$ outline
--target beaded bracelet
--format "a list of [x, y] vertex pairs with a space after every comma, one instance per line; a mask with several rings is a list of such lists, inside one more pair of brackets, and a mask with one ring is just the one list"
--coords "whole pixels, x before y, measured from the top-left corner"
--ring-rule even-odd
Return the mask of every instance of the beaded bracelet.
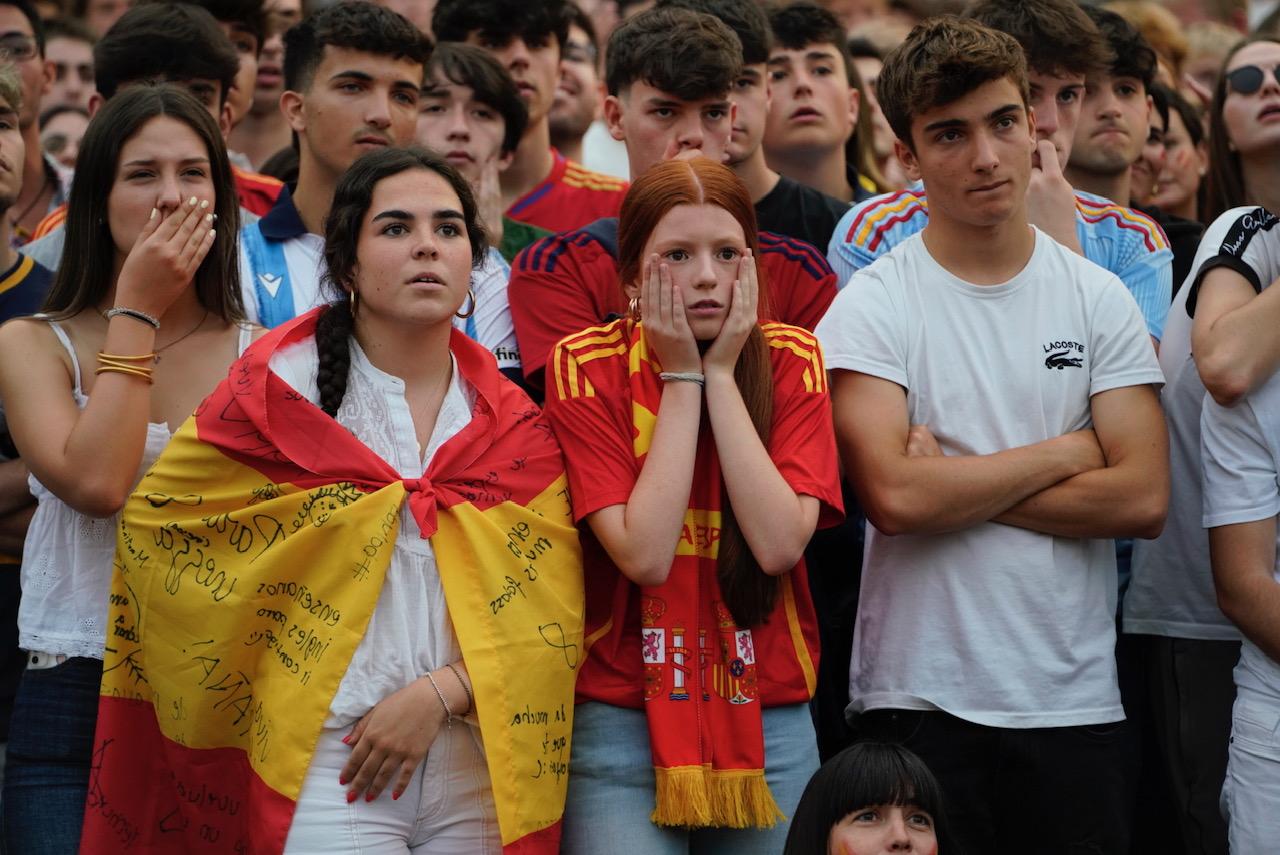
[[670, 381], [679, 381], [696, 383], [700, 387], [705, 386], [705, 379], [704, 374], [697, 372], [661, 372], [658, 377], [665, 382]]
[[474, 696], [471, 689], [463, 679], [457, 668], [451, 663], [446, 663], [446, 665], [453, 673], [467, 696], [470, 710], [474, 712]]
[[116, 306], [104, 312], [104, 316], [108, 321], [112, 318], [118, 315], [123, 315], [145, 323], [158, 331], [160, 324], [158, 319], [139, 310]]
[[426, 675], [434, 689], [439, 699], [447, 714], [446, 727], [451, 728], [454, 716], [440, 688], [434, 678], [431, 672], [427, 672]]

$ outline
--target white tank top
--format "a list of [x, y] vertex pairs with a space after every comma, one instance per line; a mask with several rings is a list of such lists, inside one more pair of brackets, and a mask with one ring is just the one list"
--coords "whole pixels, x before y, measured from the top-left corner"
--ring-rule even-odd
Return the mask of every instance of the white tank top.
[[[105, 626], [119, 514], [103, 519], [79, 513], [53, 494], [32, 475], [28, 484], [38, 503], [26, 535], [21, 570], [22, 598], [19, 611], [19, 646], [23, 649], [70, 656], [102, 659], [106, 633]], [[135, 479], [135, 485], [156, 460], [172, 435], [167, 424], [149, 423], [143, 453]], [[71, 358], [74, 382], [73, 395], [80, 410], [89, 402], [82, 389], [80, 365], [70, 338], [57, 322], [47, 322]], [[241, 354], [251, 341], [251, 327], [242, 327], [238, 348]]]

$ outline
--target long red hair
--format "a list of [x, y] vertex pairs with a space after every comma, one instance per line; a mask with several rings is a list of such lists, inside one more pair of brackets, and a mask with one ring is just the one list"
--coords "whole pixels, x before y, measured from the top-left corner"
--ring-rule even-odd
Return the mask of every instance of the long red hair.
[[[732, 170], [707, 158], [665, 161], [649, 169], [633, 183], [622, 204], [618, 234], [618, 261], [621, 284], [636, 283], [640, 281], [645, 246], [656, 227], [673, 208], [682, 205], [712, 205], [728, 211], [742, 227], [746, 245], [756, 258], [759, 286], [759, 316], [770, 317], [767, 284], [759, 263], [758, 232], [754, 207], [746, 187]], [[778, 578], [764, 573], [749, 549], [734, 516], [727, 494], [722, 503], [722, 521], [717, 574], [725, 604], [740, 627], [761, 624], [772, 611], [778, 594]], [[744, 344], [734, 369], [735, 379], [756, 430], [766, 448], [769, 441], [773, 411], [772, 365], [765, 336], [757, 323]]]

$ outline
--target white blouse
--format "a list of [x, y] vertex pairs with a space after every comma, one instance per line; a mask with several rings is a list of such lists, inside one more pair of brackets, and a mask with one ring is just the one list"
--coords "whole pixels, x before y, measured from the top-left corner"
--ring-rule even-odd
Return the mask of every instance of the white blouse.
[[[351, 725], [381, 700], [431, 671], [462, 658], [460, 648], [448, 613], [434, 551], [406, 507], [402, 507], [398, 535], [375, 610], [332, 703], [327, 727]], [[375, 367], [352, 337], [350, 367], [347, 389], [336, 419], [405, 479], [421, 478], [438, 448], [470, 422], [475, 390], [461, 377], [454, 361], [452, 377], [426, 449], [420, 448], [402, 380]], [[274, 353], [268, 367], [314, 404], [320, 400], [316, 379], [318, 358], [315, 340], [310, 337]]]
[[[29, 476], [29, 489], [38, 502], [25, 539], [21, 573], [22, 598], [19, 610], [19, 646], [26, 651], [102, 659], [119, 514], [100, 519], [77, 512], [51, 492], [33, 476]], [[135, 485], [160, 455], [172, 435], [167, 424], [149, 423], [142, 457], [135, 478]], [[82, 411], [89, 401], [82, 388], [80, 365], [69, 337], [57, 322], [48, 323], [70, 357], [73, 369], [73, 397]], [[241, 354], [251, 341], [252, 328], [244, 325], [240, 332], [238, 347]]]

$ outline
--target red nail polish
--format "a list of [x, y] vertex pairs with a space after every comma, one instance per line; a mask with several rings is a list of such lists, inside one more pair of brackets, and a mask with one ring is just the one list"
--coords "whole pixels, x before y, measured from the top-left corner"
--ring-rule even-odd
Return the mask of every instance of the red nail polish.
[[357, 799], [358, 795], [356, 792], [352, 791], [347, 794], [347, 804], [353, 803]]
[[392, 795], [392, 800], [397, 800], [403, 793], [403, 791], [395, 791]]
[[340, 786], [345, 786], [348, 782], [348, 780], [344, 777], [340, 777], [339, 782]]
[[372, 802], [376, 797], [371, 793], [367, 793], [365, 799], [367, 803]]

